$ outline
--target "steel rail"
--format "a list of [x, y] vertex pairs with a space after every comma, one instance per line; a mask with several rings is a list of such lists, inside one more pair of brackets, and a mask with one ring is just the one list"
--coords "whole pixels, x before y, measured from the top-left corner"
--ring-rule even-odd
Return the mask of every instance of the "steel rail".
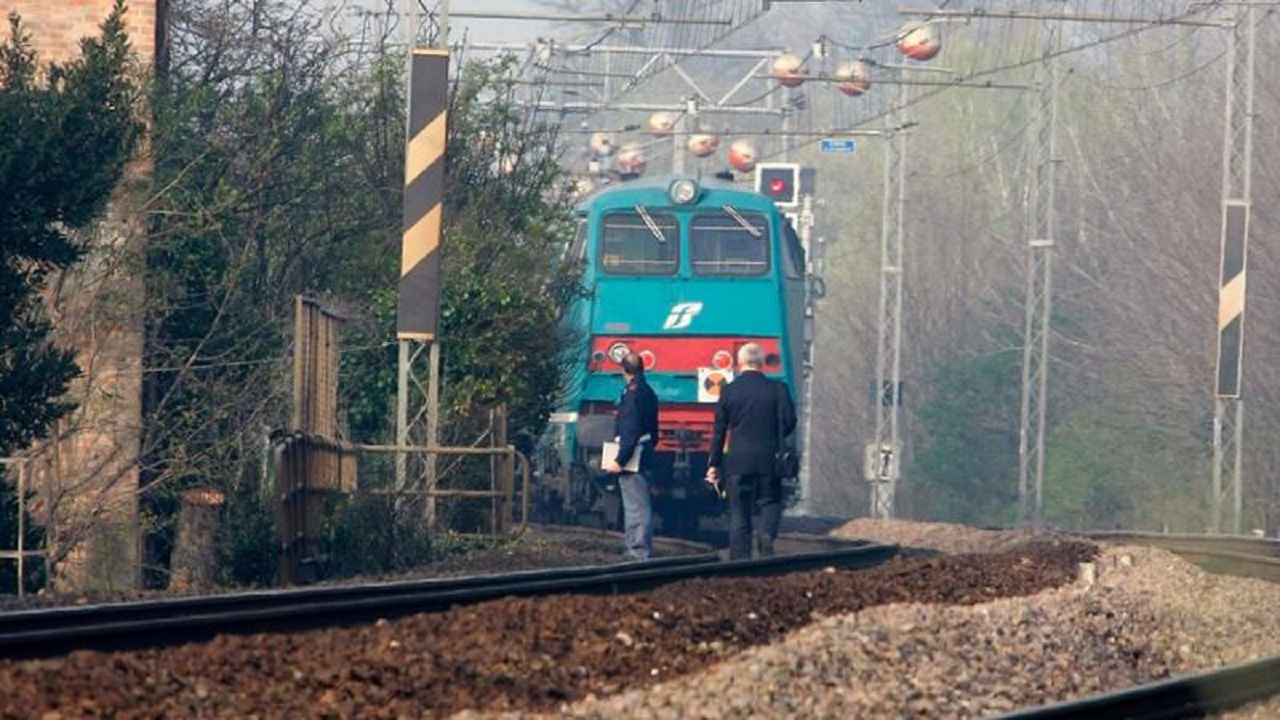
[[1109, 542], [1123, 542], [1146, 545], [1167, 550], [1209, 571], [1238, 576], [1280, 582], [1280, 540], [1226, 535], [1165, 534], [1117, 531], [1083, 533], [1090, 540]]
[[1202, 534], [1177, 534], [1124, 531], [1094, 531], [1081, 534], [1089, 539], [1112, 542], [1133, 542], [1163, 547], [1177, 547], [1196, 546], [1201, 548], [1241, 553], [1250, 553], [1265, 557], [1280, 558], [1280, 539], [1253, 537], [1238, 535]]
[[643, 566], [664, 568], [717, 562], [719, 558], [713, 552], [694, 555], [655, 559], [646, 564], [635, 562], [453, 577], [352, 584], [281, 588], [243, 592], [76, 606], [64, 606], [0, 613], [0, 650], [5, 639], [19, 632], [52, 630], [69, 632], [78, 627], [100, 624], [105, 616], [116, 622], [152, 620], [229, 612], [248, 607], [260, 610], [336, 600], [450, 590], [473, 589], [532, 581], [550, 581], [592, 577]]
[[[993, 720], [1082, 720], [1107, 717], [1124, 718], [1131, 720], [1162, 720], [1178, 718], [1199, 718], [1209, 714], [1231, 710], [1253, 702], [1280, 697], [1280, 654], [1200, 673], [1186, 675], [1111, 692], [1034, 708], [1027, 708], [999, 716]], [[1250, 537], [1215, 535], [1178, 535], [1114, 531], [1081, 533], [1083, 537], [1097, 541], [1147, 545], [1168, 550], [1210, 571], [1270, 580], [1280, 582], [1280, 541]]]
[[48, 657], [86, 649], [105, 651], [184, 644], [207, 640], [219, 634], [288, 631], [337, 626], [446, 609], [504, 597], [532, 597], [571, 593], [594, 594], [623, 594], [643, 591], [681, 580], [700, 578], [763, 577], [830, 567], [865, 569], [884, 563], [900, 553], [897, 545], [862, 544], [840, 550], [783, 555], [763, 559], [720, 562], [714, 554], [623, 564], [459, 578], [281, 590], [156, 601], [12, 612], [0, 616], [0, 659]]
[[1124, 718], [1128, 720], [1162, 720], [1178, 718], [1199, 718], [1211, 713], [1231, 710], [1254, 701], [1264, 700], [1280, 695], [1280, 655], [1203, 673], [1188, 675], [1113, 692], [1036, 708], [1022, 710], [999, 716], [993, 720], [1092, 720], [1098, 718]]

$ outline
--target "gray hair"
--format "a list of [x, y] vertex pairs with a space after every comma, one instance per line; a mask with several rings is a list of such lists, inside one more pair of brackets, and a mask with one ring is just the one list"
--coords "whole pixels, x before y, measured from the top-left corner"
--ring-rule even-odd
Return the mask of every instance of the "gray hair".
[[754, 342], [749, 342], [740, 347], [737, 354], [738, 364], [742, 366], [754, 369], [761, 369], [764, 363], [764, 350], [760, 345]]

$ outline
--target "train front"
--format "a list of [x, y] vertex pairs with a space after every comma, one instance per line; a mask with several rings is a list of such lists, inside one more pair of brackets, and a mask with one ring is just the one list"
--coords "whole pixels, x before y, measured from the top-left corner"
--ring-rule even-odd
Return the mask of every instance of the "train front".
[[766, 352], [766, 373], [796, 386], [797, 355], [786, 310], [799, 300], [787, 277], [798, 278], [803, 260], [785, 246], [783, 219], [767, 198], [726, 185], [708, 185], [686, 178], [662, 181], [635, 181], [600, 193], [587, 204], [581, 254], [591, 295], [582, 307], [573, 312], [585, 336], [565, 412], [556, 414], [578, 479], [585, 479], [567, 491], [579, 514], [598, 512], [606, 524], [614, 524], [620, 511], [610, 494], [609, 479], [599, 473], [601, 443], [613, 439], [615, 406], [624, 385], [619, 362], [630, 351], [644, 360], [647, 380], [658, 395], [660, 432], [656, 444], [661, 471], [651, 481], [654, 506], [664, 532], [683, 535], [697, 529], [698, 518], [718, 513], [720, 500], [702, 483], [712, 436], [715, 406], [722, 386], [734, 378], [736, 351], [747, 342], [758, 342]]

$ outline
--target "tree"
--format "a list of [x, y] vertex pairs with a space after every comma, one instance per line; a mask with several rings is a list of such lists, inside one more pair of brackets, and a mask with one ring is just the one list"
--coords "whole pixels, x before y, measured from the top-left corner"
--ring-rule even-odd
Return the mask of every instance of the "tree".
[[[147, 416], [144, 499], [153, 520], [152, 562], [165, 565], [181, 490], [196, 485], [217, 487], [235, 504], [260, 500], [261, 473], [267, 432], [288, 426], [292, 297], [303, 292], [321, 299], [345, 316], [340, 387], [347, 439], [371, 443], [390, 442], [395, 388], [395, 303], [400, 256], [404, 137], [403, 57], [390, 49], [391, 23], [365, 47], [325, 35], [322, 15], [306, 3], [211, 3], [194, 0], [173, 6], [172, 67], [156, 92], [156, 187], [148, 261]], [[465, 67], [451, 100], [443, 249], [442, 337], [445, 441], [462, 438], [494, 404], [508, 403], [514, 425], [535, 432], [549, 411], [558, 372], [545, 370], [558, 354], [553, 326], [575, 277], [556, 262], [568, 236], [569, 216], [555, 160], [554, 131], [524, 123], [510, 101], [507, 65]], [[360, 482], [374, 484], [390, 478], [386, 458], [361, 463]], [[266, 513], [232, 506], [229, 515], [270, 521]], [[230, 533], [256, 533], [260, 528], [237, 522]]]
[[[148, 276], [143, 501], [150, 521], [148, 552], [152, 566], [166, 567], [182, 490], [198, 486], [218, 488], [233, 501], [229, 517], [268, 519], [271, 513], [240, 506], [261, 498], [263, 447], [271, 430], [286, 427], [289, 408], [289, 349], [294, 295], [309, 294], [323, 299], [349, 317], [348, 328], [356, 337], [366, 330], [379, 290], [395, 287], [400, 178], [395, 170], [404, 132], [392, 76], [376, 57], [351, 59], [342, 45], [319, 33], [319, 17], [307, 5], [279, 2], [245, 4], [190, 1], [172, 7], [173, 47], [169, 74], [158, 82], [155, 97], [155, 182], [162, 190], [153, 203], [147, 263]], [[261, 528], [238, 522], [231, 529], [255, 535]], [[387, 343], [385, 336], [361, 351], [374, 354]]]
[[[119, 1], [101, 27], [100, 37], [82, 40], [80, 57], [69, 63], [41, 68], [19, 16], [9, 15], [9, 37], [0, 47], [0, 456], [11, 455], [48, 436], [51, 426], [76, 408], [67, 395], [71, 381], [81, 373], [73, 350], [58, 345], [52, 337], [53, 327], [43, 304], [49, 276], [75, 266], [86, 255], [85, 233], [104, 212], [137, 145], [141, 129], [136, 113], [137, 88], [129, 76], [130, 47], [123, 28], [124, 4]], [[17, 502], [9, 484], [0, 484], [0, 547], [12, 547], [17, 519]], [[44, 531], [28, 520], [27, 547], [39, 547]], [[0, 590], [13, 590], [16, 579], [6, 566], [0, 578]]]
[[17, 15], [9, 15], [10, 37], [0, 48], [0, 456], [20, 450], [46, 434], [51, 424], [74, 409], [62, 398], [71, 380], [79, 373], [72, 351], [50, 342], [51, 325], [42, 307], [41, 295], [50, 271], [71, 267], [84, 255], [84, 244], [79, 235], [101, 216], [138, 141], [140, 126], [134, 112], [137, 91], [127, 74], [130, 49], [123, 27], [124, 6], [121, 1], [102, 26], [102, 37], [82, 41], [80, 58], [64, 66], [53, 65], [41, 73], [27, 35]]
[[1005, 349], [989, 349], [984, 352], [957, 353], [936, 360], [922, 379], [922, 398], [918, 404], [920, 448], [909, 466], [905, 500], [913, 516], [964, 523], [1003, 524], [1016, 520], [1017, 488], [1008, 478], [1016, 477], [1018, 465], [1017, 424], [1020, 388], [1010, 382], [1021, 354]]
[[465, 66], [451, 100], [448, 183], [445, 196], [446, 226], [442, 335], [446, 357], [444, 379], [452, 412], [461, 416], [501, 402], [510, 406], [513, 427], [535, 436], [553, 407], [559, 387], [562, 344], [574, 340], [556, 329], [562, 310], [579, 290], [577, 267], [559, 262], [571, 233], [568, 189], [557, 161], [557, 136], [553, 128], [523, 118], [513, 103], [509, 61], [490, 65], [475, 63]]

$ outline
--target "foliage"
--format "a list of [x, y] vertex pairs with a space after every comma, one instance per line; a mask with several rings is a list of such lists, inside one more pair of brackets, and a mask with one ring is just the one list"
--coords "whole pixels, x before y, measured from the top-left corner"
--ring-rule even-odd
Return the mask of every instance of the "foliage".
[[[163, 497], [198, 484], [230, 490], [261, 486], [265, 437], [288, 424], [290, 337], [294, 295], [306, 294], [320, 299], [344, 317], [339, 387], [346, 437], [361, 442], [389, 442], [396, 380], [395, 316], [399, 270], [404, 121], [403, 60], [384, 43], [354, 57], [322, 32], [322, 14], [281, 1], [242, 6], [193, 0], [174, 6], [175, 41], [171, 71], [156, 86], [156, 198], [149, 253], [145, 499], [161, 520], [156, 536], [171, 535], [174, 517]], [[452, 97], [444, 220], [442, 314], [444, 426], [468, 439], [498, 402], [512, 407], [512, 424], [535, 426], [546, 418], [558, 373], [544, 371], [557, 349], [553, 327], [565, 295], [576, 287], [572, 275], [555, 264], [567, 233], [551, 130], [521, 124], [498, 67], [467, 66]], [[382, 552], [384, 523], [364, 524], [376, 503], [357, 498], [335, 516], [355, 524], [330, 533], [334, 551]], [[379, 460], [361, 467], [362, 486], [384, 487], [393, 463]], [[257, 513], [242, 537], [231, 541], [246, 551], [270, 518]], [[495, 138], [512, 158], [508, 174], [495, 171], [496, 146], [481, 139]], [[242, 567], [229, 573], [240, 582], [258, 571]]]
[[[528, 123], [513, 103], [509, 61], [466, 64], [458, 74], [450, 96], [442, 253], [442, 294], [439, 332], [442, 357], [441, 445], [474, 445], [489, 429], [489, 411], [502, 404], [508, 408], [512, 442], [528, 452], [543, 426], [559, 390], [561, 346], [572, 339], [560, 328], [560, 313], [580, 288], [577, 268], [558, 263], [571, 232], [565, 184], [555, 156], [557, 138], [553, 128]], [[345, 397], [351, 398], [353, 435], [378, 439], [390, 437], [391, 429], [385, 403], [394, 391], [394, 354], [390, 351], [344, 357]], [[486, 487], [490, 476], [490, 460], [447, 458], [441, 465], [442, 482], [455, 487]], [[471, 531], [487, 523], [488, 510], [477, 513], [478, 503], [449, 502], [436, 507], [443, 526]], [[382, 338], [394, 334], [396, 299], [393, 281], [377, 291], [373, 306]], [[355, 342], [371, 344], [377, 337], [365, 334]], [[383, 399], [381, 408], [369, 399]]]
[[277, 545], [272, 498], [245, 484], [239, 487], [228, 500], [228, 527], [233, 531], [226, 534], [227, 539], [220, 560], [223, 582], [231, 585], [250, 586], [270, 586], [275, 582], [277, 571]]
[[325, 548], [323, 572], [328, 577], [343, 577], [389, 573], [410, 569], [432, 555], [434, 549], [431, 537], [421, 523], [421, 506], [405, 503], [398, 508], [388, 494], [364, 494], [340, 503], [326, 519], [322, 540]]
[[1154, 427], [1132, 411], [1102, 404], [1080, 410], [1057, 426], [1048, 447], [1044, 486], [1045, 519], [1051, 524], [1082, 530], [1113, 529], [1143, 529], [1155, 531], [1194, 531], [1202, 527], [1205, 494], [1194, 487], [1197, 480], [1206, 475], [1209, 468], [1193, 437], [1180, 437], [1165, 429]]
[[55, 346], [50, 339], [51, 326], [42, 309], [41, 295], [50, 272], [72, 266], [85, 254], [80, 234], [102, 215], [136, 145], [141, 127], [134, 115], [136, 88], [128, 77], [130, 50], [123, 26], [124, 6], [120, 1], [103, 25], [101, 37], [82, 40], [80, 57], [65, 65], [52, 64], [42, 72], [18, 15], [9, 15], [10, 37], [0, 48], [0, 455], [10, 454], [45, 436], [50, 426], [73, 409], [63, 396], [71, 380], [80, 373], [71, 350]]
[[[140, 126], [134, 112], [137, 90], [130, 78], [130, 48], [123, 28], [124, 4], [118, 1], [97, 37], [81, 41], [79, 57], [68, 63], [41, 67], [18, 15], [9, 15], [9, 37], [0, 47], [0, 457], [13, 455], [46, 436], [52, 425], [75, 409], [65, 393], [80, 372], [72, 349], [55, 345], [42, 297], [51, 274], [74, 266], [87, 252], [83, 236], [103, 213], [139, 140]], [[0, 472], [0, 547], [11, 549], [16, 545], [18, 503], [16, 493]], [[16, 591], [17, 577], [13, 563], [0, 562], [0, 592]], [[24, 544], [29, 549], [41, 548], [45, 533], [27, 517]], [[31, 561], [25, 582], [29, 588], [42, 584], [43, 568]]]
[[[356, 324], [372, 289], [392, 285], [390, 253], [398, 211], [393, 198], [399, 183], [388, 167], [388, 137], [403, 134], [380, 91], [387, 84], [377, 68], [348, 68], [339, 49], [316, 35], [316, 19], [283, 3], [264, 3], [251, 8], [196, 1], [174, 7], [175, 42], [170, 73], [156, 85], [155, 181], [165, 191], [156, 199], [148, 257], [147, 418], [144, 502], [161, 517], [160, 536], [171, 535], [176, 517], [163, 498], [190, 486], [207, 485], [234, 492], [242, 485], [260, 486], [263, 445], [270, 430], [286, 426], [289, 403], [289, 348], [294, 296], [302, 293], [321, 297], [354, 317]], [[230, 542], [251, 544], [263, 531], [255, 524], [244, 528], [250, 535]], [[237, 568], [230, 574], [238, 581], [261, 574], [251, 568]], [[167, 543], [161, 542], [157, 562], [164, 563]]]
[[920, 427], [921, 444], [906, 473], [911, 480], [910, 493], [916, 516], [961, 523], [1002, 524], [1015, 520], [1017, 507], [1018, 439], [1017, 432], [1021, 389], [1009, 379], [1016, 376], [1020, 353], [1000, 351], [977, 354], [953, 354], [937, 360], [921, 382], [929, 388], [927, 397], [919, 404], [916, 416]]
[[510, 95], [512, 87], [505, 79], [512, 63], [504, 61], [491, 65], [472, 63], [464, 67], [450, 102], [449, 161], [445, 201], [446, 227], [441, 334], [446, 359], [443, 376], [450, 413], [460, 418], [504, 402], [510, 409], [511, 425], [536, 438], [555, 400], [559, 379], [560, 347], [571, 339], [558, 330], [561, 311], [579, 290], [577, 268], [557, 262], [571, 234], [568, 198], [555, 155], [555, 130], [521, 119]]

